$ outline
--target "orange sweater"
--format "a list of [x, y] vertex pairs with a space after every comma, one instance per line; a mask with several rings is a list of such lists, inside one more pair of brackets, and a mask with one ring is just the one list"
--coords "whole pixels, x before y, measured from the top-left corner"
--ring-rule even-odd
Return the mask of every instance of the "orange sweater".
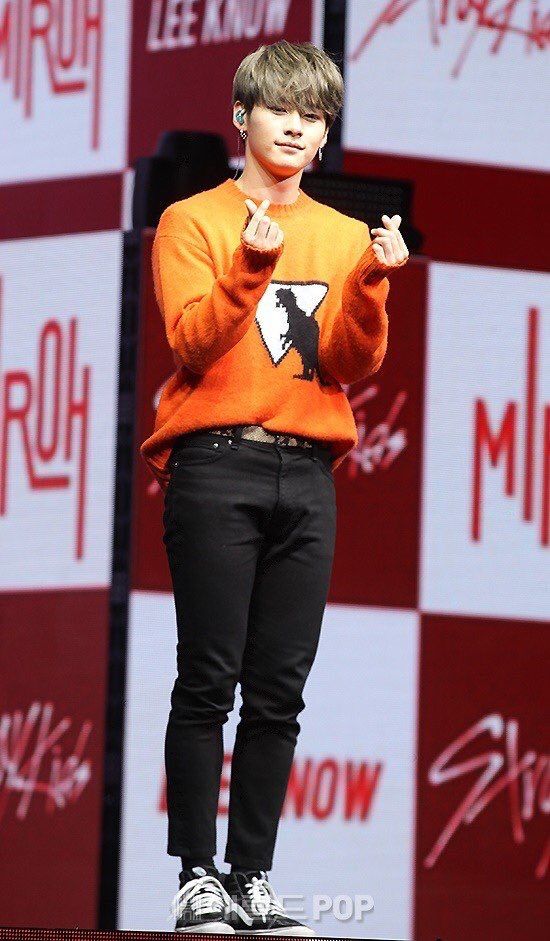
[[244, 195], [231, 177], [218, 186], [173, 203], [161, 215], [151, 251], [155, 294], [177, 368], [164, 385], [157, 409], [153, 433], [142, 443], [139, 451], [164, 490], [169, 478], [167, 463], [174, 438], [187, 431], [237, 424], [262, 424], [268, 431], [299, 434], [331, 444], [335, 469], [358, 442], [354, 416], [341, 383], [348, 384], [369, 376], [381, 366], [387, 347], [388, 321], [385, 304], [389, 289], [387, 273], [374, 254], [367, 224], [316, 201], [301, 190], [293, 204], [270, 204], [266, 211], [281, 227], [285, 238], [278, 249], [262, 250], [246, 246], [241, 236], [249, 218]]

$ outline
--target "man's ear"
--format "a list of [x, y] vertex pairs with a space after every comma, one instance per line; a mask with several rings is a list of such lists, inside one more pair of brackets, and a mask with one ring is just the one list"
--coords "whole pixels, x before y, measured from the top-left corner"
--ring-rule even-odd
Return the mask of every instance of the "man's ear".
[[[236, 114], [240, 111], [241, 111], [245, 112], [246, 110], [240, 101], [236, 101], [233, 106], [233, 119], [236, 120]], [[239, 127], [243, 127], [241, 126], [238, 121], [237, 124], [239, 124]]]

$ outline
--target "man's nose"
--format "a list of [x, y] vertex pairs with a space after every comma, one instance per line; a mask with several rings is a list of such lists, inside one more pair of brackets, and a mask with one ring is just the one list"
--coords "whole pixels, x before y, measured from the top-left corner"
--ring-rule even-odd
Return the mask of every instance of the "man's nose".
[[301, 132], [302, 128], [302, 120], [300, 114], [296, 111], [289, 115], [287, 123], [287, 129], [292, 130], [296, 132]]

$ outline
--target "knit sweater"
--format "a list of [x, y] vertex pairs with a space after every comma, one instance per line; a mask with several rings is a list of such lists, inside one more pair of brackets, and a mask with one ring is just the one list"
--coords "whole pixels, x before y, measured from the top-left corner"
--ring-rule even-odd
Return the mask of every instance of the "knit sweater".
[[270, 203], [266, 213], [281, 226], [285, 239], [276, 250], [249, 247], [241, 237], [249, 219], [244, 194], [231, 177], [220, 185], [169, 205], [160, 217], [152, 248], [153, 287], [177, 369], [163, 385], [152, 434], [141, 444], [140, 453], [164, 491], [170, 478], [167, 463], [175, 437], [189, 431], [239, 424], [260, 424], [269, 431], [301, 435], [330, 444], [334, 470], [358, 443], [355, 419], [342, 385], [364, 379], [379, 369], [387, 349], [388, 319], [385, 304], [389, 292], [388, 269], [375, 257], [367, 224], [312, 199], [302, 189], [293, 204]]

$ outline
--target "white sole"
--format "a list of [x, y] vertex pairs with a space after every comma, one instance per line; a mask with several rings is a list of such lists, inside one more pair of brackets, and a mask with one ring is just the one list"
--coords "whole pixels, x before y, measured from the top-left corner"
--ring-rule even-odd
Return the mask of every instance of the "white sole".
[[239, 930], [235, 929], [235, 934], [240, 935], [250, 935], [254, 936], [259, 935], [279, 935], [293, 937], [319, 937], [312, 930], [299, 928], [293, 928], [265, 929], [254, 930], [252, 929], [244, 930]]
[[199, 926], [190, 926], [183, 928], [177, 928], [173, 930], [178, 933], [187, 933], [185, 932], [196, 934], [196, 933], [215, 934], [229, 934], [233, 935], [235, 932], [231, 925], [224, 922], [213, 922], [208, 924], [204, 924]]

